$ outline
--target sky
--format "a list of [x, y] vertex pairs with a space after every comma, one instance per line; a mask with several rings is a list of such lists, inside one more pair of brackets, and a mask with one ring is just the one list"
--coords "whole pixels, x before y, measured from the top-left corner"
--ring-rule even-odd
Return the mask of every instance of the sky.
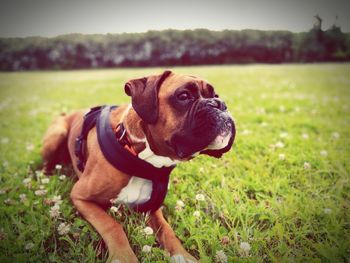
[[315, 21], [314, 15], [318, 14], [323, 20], [323, 30], [328, 28], [337, 21], [335, 16], [339, 16], [337, 24], [341, 26], [343, 32], [350, 32], [350, 0], [218, 0], [123, 0], [103, 0], [97, 1], [83, 0], [0, 0], [0, 37], [15, 37], [38, 36], [51, 37], [63, 34], [75, 33], [96, 34], [131, 32], [145, 32], [149, 30], [206, 28], [213, 30], [233, 29], [287, 30], [294, 32], [308, 31], [313, 25]]

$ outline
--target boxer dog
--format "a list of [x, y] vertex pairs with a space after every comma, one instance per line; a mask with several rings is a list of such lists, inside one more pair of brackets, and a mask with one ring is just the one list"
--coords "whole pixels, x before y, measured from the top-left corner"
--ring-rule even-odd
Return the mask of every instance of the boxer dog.
[[[235, 135], [235, 128], [233, 120], [224, 103], [215, 92], [213, 86], [204, 80], [193, 76], [181, 75], [166, 70], [163, 74], [130, 80], [125, 85], [125, 93], [131, 97], [131, 104], [123, 105], [111, 111], [109, 119], [111, 127], [116, 127], [120, 122], [124, 124], [127, 140], [131, 143], [131, 148], [135, 155], [155, 167], [170, 167], [177, 163], [191, 159], [199, 154], [206, 154], [218, 158], [232, 146]], [[136, 178], [118, 170], [108, 162], [101, 151], [98, 141], [96, 127], [92, 128], [88, 134], [85, 150], [87, 158], [85, 168], [82, 173], [77, 167], [77, 158], [74, 153], [76, 140], [82, 129], [83, 118], [86, 111], [81, 110], [67, 115], [62, 115], [53, 122], [44, 136], [42, 149], [41, 153], [46, 171], [52, 170], [55, 164], [70, 160], [79, 179], [72, 188], [70, 196], [73, 203], [79, 212], [100, 234], [108, 248], [109, 254], [108, 262], [139, 262], [131, 248], [126, 235], [121, 225], [108, 215], [105, 209], [109, 205], [111, 199], [115, 199], [121, 203], [141, 203], [147, 201], [150, 197], [151, 186], [147, 180], [140, 178]], [[175, 262], [197, 262], [197, 260], [186, 251], [172, 229], [163, 216], [161, 207], [149, 214], [148, 224], [153, 229], [160, 244], [170, 255]]]

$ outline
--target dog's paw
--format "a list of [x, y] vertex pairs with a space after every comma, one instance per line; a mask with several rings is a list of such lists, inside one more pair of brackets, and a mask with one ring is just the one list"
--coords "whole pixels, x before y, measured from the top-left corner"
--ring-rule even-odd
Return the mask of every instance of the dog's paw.
[[199, 261], [195, 260], [191, 255], [191, 258], [185, 256], [181, 254], [177, 254], [172, 256], [171, 257], [171, 263], [195, 263]]

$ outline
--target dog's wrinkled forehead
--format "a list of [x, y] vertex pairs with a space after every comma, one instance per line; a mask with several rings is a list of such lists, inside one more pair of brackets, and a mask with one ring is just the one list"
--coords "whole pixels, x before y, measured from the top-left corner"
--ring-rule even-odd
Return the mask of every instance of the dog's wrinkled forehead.
[[177, 89], [185, 87], [195, 92], [198, 92], [199, 95], [205, 98], [211, 98], [215, 96], [216, 95], [213, 86], [205, 80], [195, 76], [175, 74], [173, 73], [164, 81], [161, 89], [160, 90], [159, 95], [166, 94], [168, 94], [176, 91]]

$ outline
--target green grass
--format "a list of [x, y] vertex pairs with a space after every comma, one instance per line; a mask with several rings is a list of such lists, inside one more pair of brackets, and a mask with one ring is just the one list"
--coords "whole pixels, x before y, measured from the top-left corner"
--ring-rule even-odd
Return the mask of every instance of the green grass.
[[[188, 251], [205, 262], [214, 262], [217, 251], [222, 250], [231, 262], [350, 262], [350, 163], [350, 64], [312, 65], [261, 65], [239, 66], [187, 67], [175, 68], [175, 72], [197, 75], [207, 79], [226, 102], [237, 123], [237, 137], [233, 149], [220, 160], [202, 156], [187, 163], [180, 164], [171, 175], [172, 181], [163, 212]], [[130, 101], [122, 89], [127, 79], [160, 72], [160, 68], [52, 72], [0, 73], [0, 159], [0, 191], [0, 262], [104, 262], [108, 255], [99, 235], [76, 212], [69, 199], [69, 193], [74, 181], [70, 176], [61, 181], [58, 176], [50, 177], [48, 184], [43, 184], [41, 175], [36, 172], [40, 164], [39, 150], [42, 136], [51, 120], [62, 111], [104, 104], [119, 104]], [[145, 226], [146, 217], [126, 212], [114, 216], [122, 222], [137, 257], [143, 262], [163, 262], [168, 260], [167, 255], [157, 245], [154, 236], [145, 236], [142, 231]], [[61, 214], [57, 219], [51, 219], [49, 213], [52, 206], [47, 200], [56, 195], [62, 195]], [[56, 229], [61, 222], [69, 223], [71, 227], [68, 234], [60, 235]], [[48, 191], [44, 196], [34, 195], [41, 185]], [[245, 253], [240, 247], [242, 242], [250, 243], [251, 249]], [[175, 209], [177, 200], [182, 200], [186, 206], [180, 211]], [[152, 253], [141, 252], [144, 245], [152, 246]], [[205, 200], [200, 202], [195, 199], [196, 194], [204, 194]], [[24, 185], [23, 180], [28, 177], [32, 178], [29, 186]], [[56, 172], [70, 174], [67, 167]], [[229, 238], [228, 245], [221, 241], [224, 236]], [[26, 194], [26, 200], [20, 201], [20, 194]], [[200, 211], [200, 218], [193, 215], [194, 211]], [[24, 249], [30, 242], [33, 248]]]

